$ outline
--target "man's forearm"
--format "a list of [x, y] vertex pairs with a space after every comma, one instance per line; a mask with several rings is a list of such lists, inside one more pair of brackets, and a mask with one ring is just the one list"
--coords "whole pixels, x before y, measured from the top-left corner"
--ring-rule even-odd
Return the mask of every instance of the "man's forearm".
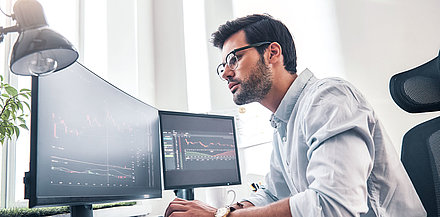
[[269, 216], [274, 217], [282, 217], [291, 216], [289, 201], [289, 198], [286, 198], [282, 200], [268, 205], [263, 207], [254, 207], [251, 203], [247, 202], [243, 202], [244, 206], [244, 208], [242, 209], [238, 209], [228, 215], [228, 217], [265, 217]]

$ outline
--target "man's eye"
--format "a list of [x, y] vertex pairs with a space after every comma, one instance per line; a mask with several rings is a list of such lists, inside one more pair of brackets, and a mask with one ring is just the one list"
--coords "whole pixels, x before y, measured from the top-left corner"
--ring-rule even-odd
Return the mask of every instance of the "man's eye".
[[236, 63], [237, 59], [238, 58], [231, 58], [229, 62], [229, 64], [233, 65], [234, 64]]

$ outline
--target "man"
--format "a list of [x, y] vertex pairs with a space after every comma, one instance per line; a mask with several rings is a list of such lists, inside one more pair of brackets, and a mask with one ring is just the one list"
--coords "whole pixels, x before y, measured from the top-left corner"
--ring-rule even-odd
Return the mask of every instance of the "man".
[[282, 23], [268, 15], [251, 15], [228, 22], [220, 27], [213, 35], [213, 44], [222, 50], [223, 63], [219, 65], [217, 73], [227, 82], [235, 103], [239, 105], [257, 101], [272, 112], [271, 124], [275, 129], [270, 171], [266, 176], [266, 185], [249, 198], [229, 208], [216, 209], [198, 201], [172, 200], [164, 216], [214, 216], [218, 217], [253, 216], [308, 216], [312, 217], [327, 216], [407, 216], [411, 217], [426, 216], [424, 209], [384, 129], [373, 110], [362, 95], [348, 82], [335, 78], [319, 80], [307, 69], [298, 76], [296, 72], [296, 55], [294, 43], [289, 31]]

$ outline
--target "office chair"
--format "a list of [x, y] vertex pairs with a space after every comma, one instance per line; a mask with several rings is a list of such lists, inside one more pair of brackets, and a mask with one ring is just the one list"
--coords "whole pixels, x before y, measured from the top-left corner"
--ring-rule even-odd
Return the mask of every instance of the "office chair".
[[[412, 128], [404, 135], [402, 145], [401, 160], [426, 210], [429, 217], [440, 217], [440, 116], [422, 123]], [[440, 111], [440, 53], [436, 58], [418, 67], [392, 76], [390, 83], [390, 90], [392, 98], [399, 107], [408, 112], [413, 113]]]

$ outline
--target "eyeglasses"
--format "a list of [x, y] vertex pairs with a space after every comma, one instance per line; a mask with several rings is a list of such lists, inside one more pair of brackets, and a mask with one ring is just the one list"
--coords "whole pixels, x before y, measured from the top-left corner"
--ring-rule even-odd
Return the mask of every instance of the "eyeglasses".
[[237, 56], [236, 55], [237, 52], [254, 47], [258, 47], [264, 45], [272, 43], [273, 42], [258, 42], [260, 43], [256, 43], [252, 44], [239, 48], [233, 50], [229, 53], [227, 54], [225, 63], [220, 63], [217, 68], [217, 73], [220, 78], [220, 79], [225, 80], [223, 77], [224, 72], [226, 67], [226, 64], [231, 70], [235, 70], [238, 66], [238, 62], [239, 60]]

